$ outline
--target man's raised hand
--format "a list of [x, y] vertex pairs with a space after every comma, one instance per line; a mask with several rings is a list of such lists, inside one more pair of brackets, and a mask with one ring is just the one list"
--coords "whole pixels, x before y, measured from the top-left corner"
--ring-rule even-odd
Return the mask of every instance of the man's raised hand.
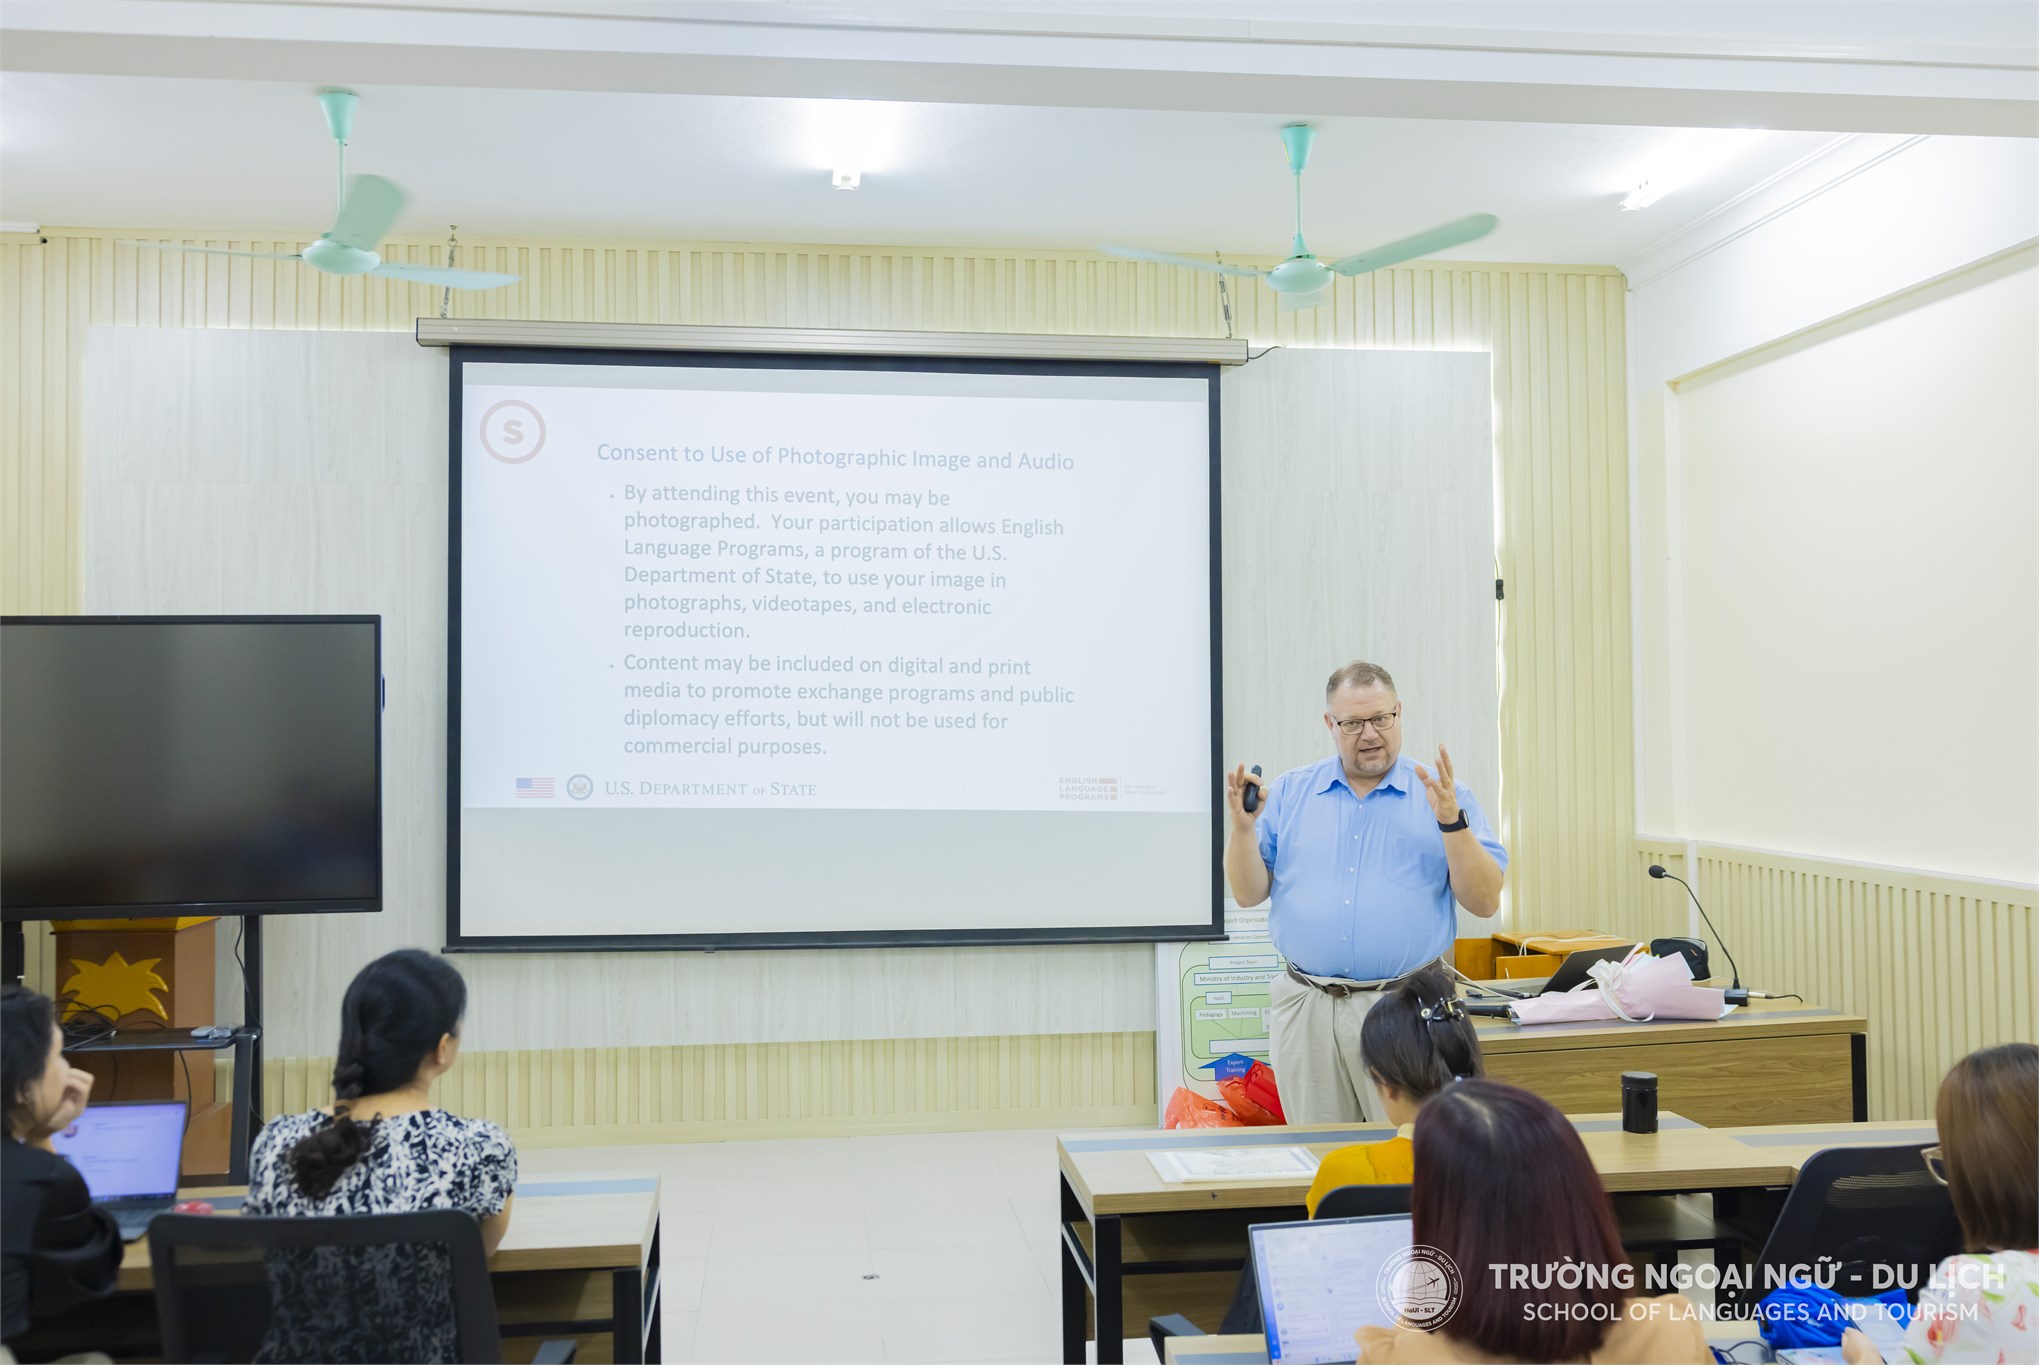
[[1423, 784], [1437, 820], [1442, 825], [1455, 824], [1460, 816], [1453, 768], [1446, 748], [1440, 743], [1437, 754], [1437, 771], [1434, 775], [1422, 765], [1416, 765], [1416, 771]]

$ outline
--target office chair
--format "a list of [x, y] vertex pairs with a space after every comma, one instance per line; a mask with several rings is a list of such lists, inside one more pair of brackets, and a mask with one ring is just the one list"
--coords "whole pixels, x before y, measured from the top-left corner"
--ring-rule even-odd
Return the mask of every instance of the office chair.
[[1312, 1217], [1319, 1220], [1387, 1215], [1408, 1215], [1411, 1211], [1412, 1187], [1407, 1184], [1381, 1184], [1377, 1185], [1354, 1185], [1335, 1188], [1324, 1195]]
[[1871, 1296], [1893, 1287], [1875, 1284], [1872, 1269], [1878, 1265], [1897, 1269], [1897, 1282], [1912, 1302], [1937, 1263], [1961, 1250], [1963, 1237], [1949, 1194], [1926, 1170], [1919, 1145], [1842, 1148], [1819, 1151], [1803, 1166], [1758, 1257], [1759, 1269], [1752, 1288], [1756, 1299], [1775, 1287], [1771, 1278], [1792, 1265], [1810, 1266], [1825, 1261], [1839, 1263], [1833, 1289], [1842, 1296]]
[[[1387, 1185], [1357, 1185], [1334, 1188], [1320, 1202], [1312, 1219], [1320, 1220], [1383, 1215], [1407, 1215], [1411, 1209], [1411, 1186], [1407, 1184]], [[1235, 1292], [1218, 1329], [1221, 1334], [1256, 1334], [1264, 1331], [1264, 1322], [1258, 1295], [1258, 1281], [1249, 1244]], [[1201, 1331], [1184, 1315], [1172, 1314], [1149, 1319], [1149, 1334], [1158, 1358], [1166, 1360], [1164, 1344], [1168, 1337], [1200, 1335]]]
[[[253, 1363], [264, 1347], [272, 1316], [272, 1272], [290, 1272], [291, 1290], [312, 1302], [306, 1327], [314, 1335], [337, 1324], [359, 1327], [388, 1322], [400, 1329], [414, 1320], [422, 1296], [445, 1295], [440, 1312], [454, 1324], [455, 1360], [465, 1363], [502, 1363], [503, 1349], [479, 1223], [465, 1211], [433, 1210], [409, 1213], [326, 1217], [227, 1217], [168, 1214], [156, 1218], [149, 1227], [150, 1254], [164, 1360], [193, 1363]], [[534, 1366], [573, 1362], [575, 1343], [549, 1340], [534, 1357]], [[366, 1342], [363, 1361], [409, 1360], [401, 1338], [385, 1344]], [[305, 1360], [340, 1362], [331, 1340], [320, 1341]]]

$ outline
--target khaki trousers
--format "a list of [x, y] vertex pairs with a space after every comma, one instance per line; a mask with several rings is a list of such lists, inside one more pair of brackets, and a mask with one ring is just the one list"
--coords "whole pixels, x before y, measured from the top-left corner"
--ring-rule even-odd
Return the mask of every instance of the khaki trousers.
[[1285, 974], [1270, 981], [1272, 1016], [1270, 1057], [1285, 1118], [1289, 1124], [1388, 1122], [1385, 1107], [1369, 1076], [1362, 1056], [1360, 1038], [1364, 1017], [1385, 992], [1367, 989], [1340, 996], [1300, 984]]

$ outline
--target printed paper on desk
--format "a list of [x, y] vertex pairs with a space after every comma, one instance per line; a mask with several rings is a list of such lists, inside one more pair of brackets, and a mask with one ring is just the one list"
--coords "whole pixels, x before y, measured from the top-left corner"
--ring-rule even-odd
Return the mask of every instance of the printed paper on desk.
[[1315, 1175], [1319, 1159], [1303, 1146], [1161, 1150], [1148, 1151], [1148, 1158], [1163, 1181], [1172, 1183], [1222, 1181], [1309, 1179]]

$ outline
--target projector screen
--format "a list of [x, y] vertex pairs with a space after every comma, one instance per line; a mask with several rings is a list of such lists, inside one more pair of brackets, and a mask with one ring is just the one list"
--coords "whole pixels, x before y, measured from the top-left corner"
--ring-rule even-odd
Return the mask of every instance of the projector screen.
[[448, 937], [460, 948], [736, 947], [1175, 939], [1217, 933], [1222, 912], [1216, 366], [454, 348], [451, 358]]

